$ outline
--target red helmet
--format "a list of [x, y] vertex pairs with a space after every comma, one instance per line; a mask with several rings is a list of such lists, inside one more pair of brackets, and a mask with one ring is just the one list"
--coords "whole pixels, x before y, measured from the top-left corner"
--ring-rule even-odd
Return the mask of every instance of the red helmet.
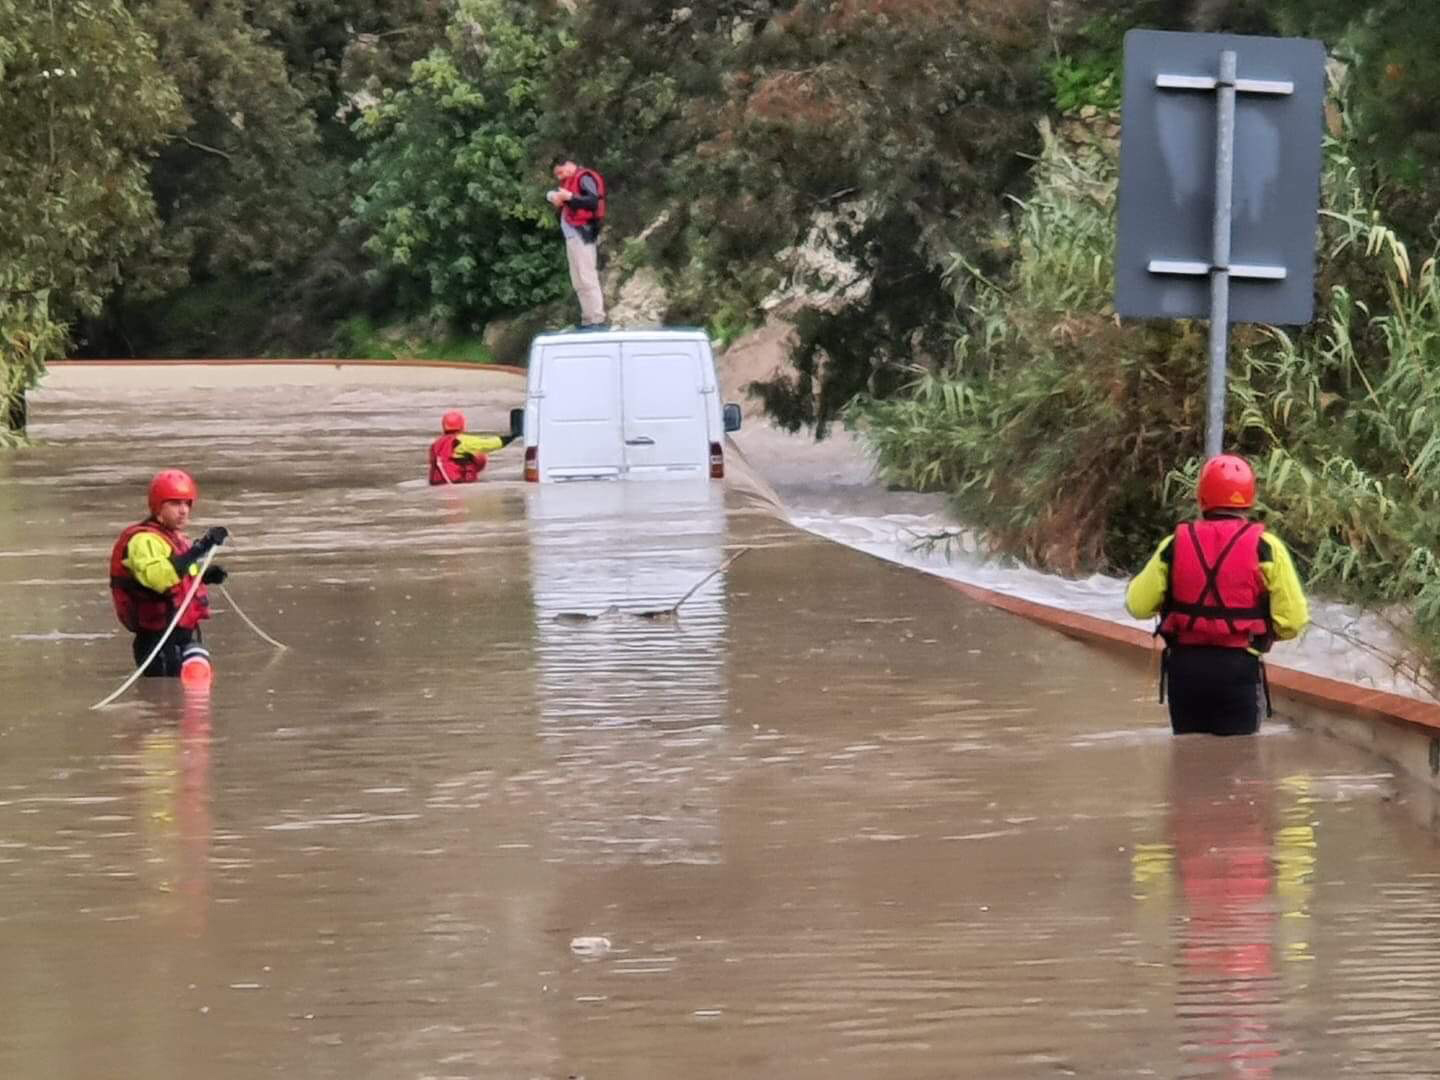
[[442, 433], [446, 434], [464, 432], [466, 424], [466, 420], [464, 414], [456, 409], [444, 414], [442, 418]]
[[1207, 461], [1201, 471], [1197, 485], [1197, 498], [1202, 511], [1226, 509], [1247, 509], [1253, 507], [1256, 491], [1256, 482], [1253, 470], [1244, 459], [1234, 455], [1219, 455]]
[[156, 474], [150, 485], [148, 500], [151, 513], [157, 513], [162, 502], [170, 500], [188, 500], [193, 502], [198, 496], [198, 489], [192, 477], [181, 469], [167, 469]]

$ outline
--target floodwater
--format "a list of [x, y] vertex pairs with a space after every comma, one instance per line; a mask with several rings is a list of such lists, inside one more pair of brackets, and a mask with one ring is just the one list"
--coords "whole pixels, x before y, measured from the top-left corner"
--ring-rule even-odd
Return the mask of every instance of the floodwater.
[[[525, 486], [507, 449], [489, 482], [459, 491], [421, 484], [423, 451], [444, 408], [466, 408], [474, 428], [501, 428], [519, 389], [501, 376], [416, 370], [65, 369], [33, 398], [35, 449], [0, 460], [0, 778], [0, 1076], [23, 1078], [733, 1078], [1329, 1077], [1440, 1076], [1440, 859], [1421, 796], [1364, 753], [1278, 726], [1251, 740], [1171, 739], [1146, 671], [966, 599], [926, 576], [794, 530], [743, 494], [707, 484]], [[227, 524], [232, 599], [290, 650], [276, 654], [218, 596], [207, 632], [218, 674], [208, 699], [145, 681], [108, 710], [88, 711], [129, 673], [129, 647], [109, 612], [103, 568], [113, 535], [142, 512], [147, 477], [167, 464], [192, 468], [202, 488], [195, 525]], [[697, 591], [671, 622], [631, 614], [667, 605], [745, 546], [752, 550]]]

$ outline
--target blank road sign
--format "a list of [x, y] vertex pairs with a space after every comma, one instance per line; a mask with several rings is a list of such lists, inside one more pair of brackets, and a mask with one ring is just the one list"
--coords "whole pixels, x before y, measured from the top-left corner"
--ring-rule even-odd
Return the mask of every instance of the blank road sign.
[[1320, 42], [1304, 39], [1134, 30], [1126, 34], [1116, 264], [1116, 311], [1124, 317], [1209, 317], [1215, 224], [1218, 85], [1221, 52], [1236, 53], [1234, 165], [1228, 321], [1302, 324], [1312, 319], [1325, 83], [1325, 50]]

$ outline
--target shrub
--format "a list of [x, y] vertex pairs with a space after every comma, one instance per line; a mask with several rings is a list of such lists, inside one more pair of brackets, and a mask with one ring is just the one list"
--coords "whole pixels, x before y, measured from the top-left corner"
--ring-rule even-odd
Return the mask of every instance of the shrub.
[[[958, 258], [950, 275], [967, 317], [947, 371], [921, 374], [902, 399], [857, 401], [847, 419], [863, 430], [885, 478], [908, 487], [950, 492], [961, 515], [983, 529], [994, 548], [1062, 573], [1136, 568], [1177, 518], [1190, 514], [1204, 418], [1205, 331], [1189, 321], [1120, 324], [1111, 311], [1114, 159], [1102, 150], [1076, 151], [1047, 133], [1032, 197], [1019, 210], [1016, 263], [1006, 283], [992, 282]], [[1382, 222], [1358, 169], [1333, 145], [1327, 170], [1321, 280], [1327, 294], [1318, 323], [1293, 335], [1271, 328], [1237, 328], [1233, 336], [1227, 445], [1255, 461], [1262, 485], [1261, 515], [1290, 543], [1311, 584], [1371, 607], [1404, 606], [1406, 624], [1431, 665], [1440, 658], [1440, 278], [1433, 255], [1416, 267], [1403, 240]]]

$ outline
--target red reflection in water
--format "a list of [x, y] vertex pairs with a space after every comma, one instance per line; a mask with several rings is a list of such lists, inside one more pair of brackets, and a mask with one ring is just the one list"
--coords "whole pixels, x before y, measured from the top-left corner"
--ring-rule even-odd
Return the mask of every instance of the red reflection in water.
[[176, 820], [179, 849], [177, 889], [182, 899], [182, 915], [187, 931], [196, 936], [206, 929], [209, 900], [209, 856], [212, 833], [210, 777], [211, 765], [211, 719], [209, 686], [201, 690], [186, 690], [180, 725], [178, 785], [176, 792]]
[[1183, 901], [1189, 918], [1181, 923], [1179, 1013], [1193, 1063], [1223, 1069], [1226, 1075], [1261, 1080], [1271, 1077], [1279, 1051], [1268, 1018], [1277, 1003], [1275, 952], [1276, 910], [1269, 789], [1260, 759], [1261, 740], [1254, 738], [1216, 739], [1205, 735], [1176, 739], [1170, 772], [1171, 830]]

